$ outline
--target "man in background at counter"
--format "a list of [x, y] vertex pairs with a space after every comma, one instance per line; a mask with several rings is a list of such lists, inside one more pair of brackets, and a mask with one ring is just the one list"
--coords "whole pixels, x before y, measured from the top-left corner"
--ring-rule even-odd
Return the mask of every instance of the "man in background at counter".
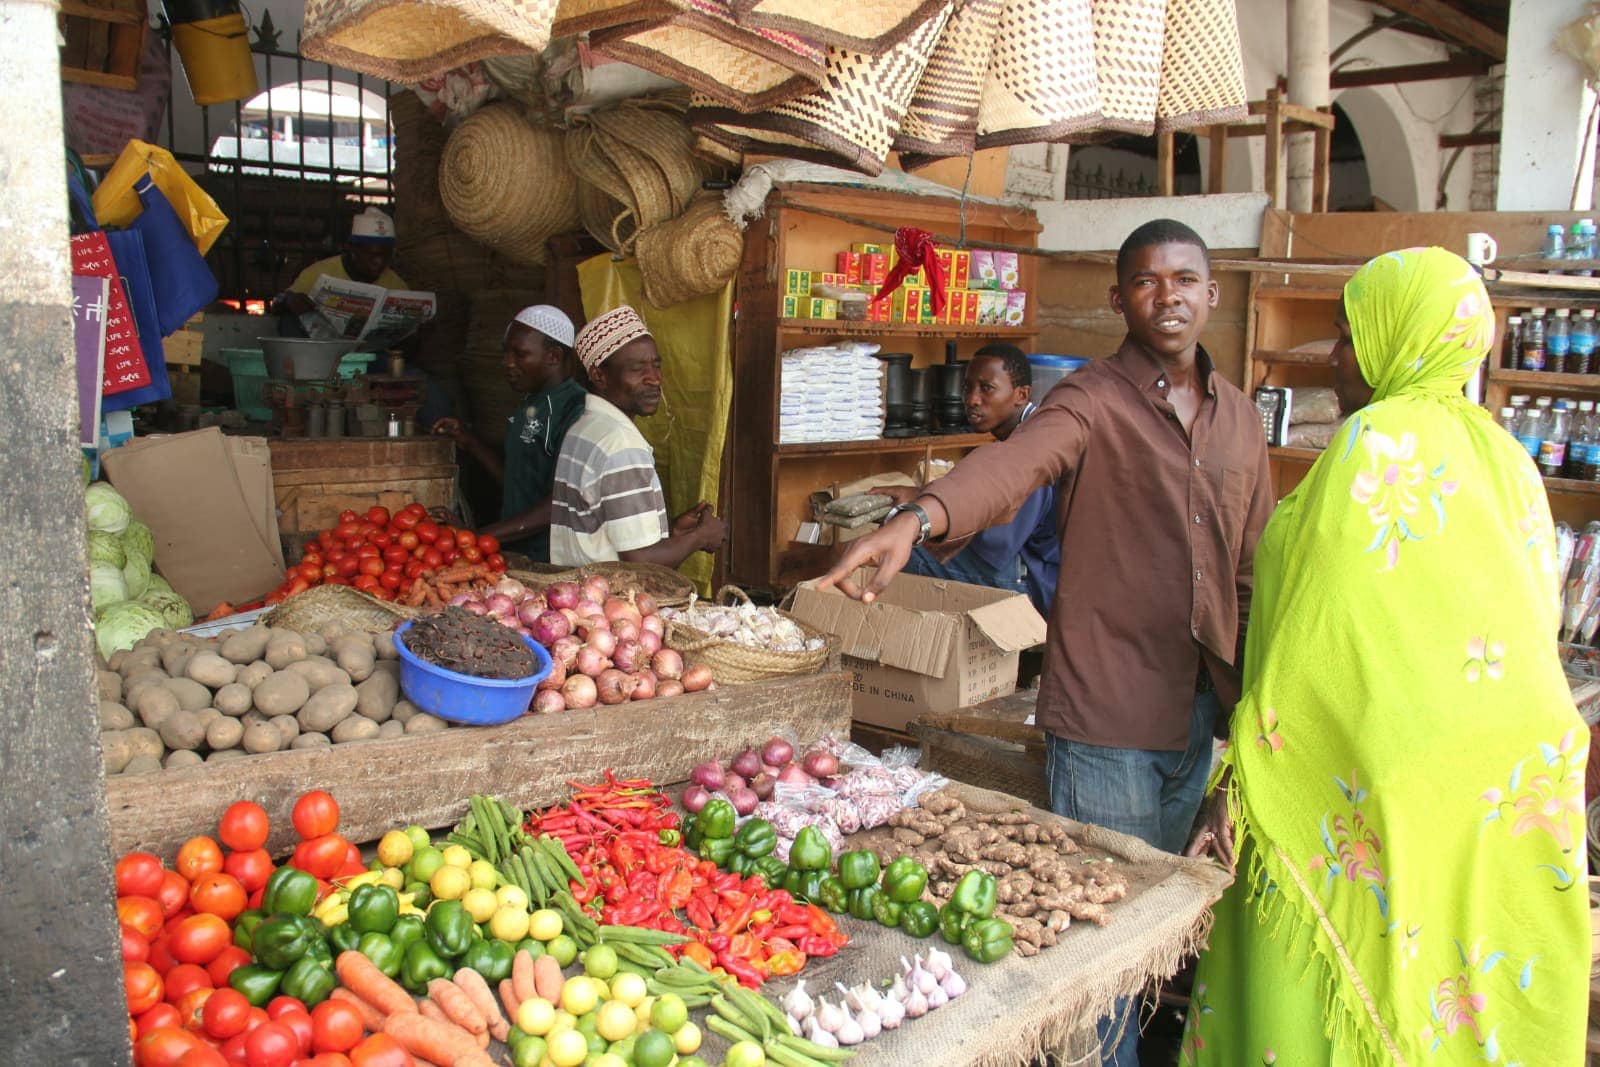
[[[1172, 854], [1183, 851], [1204, 794], [1216, 718], [1230, 713], [1239, 696], [1240, 647], [1252, 588], [1252, 556], [1273, 504], [1265, 439], [1255, 405], [1217, 372], [1198, 339], [1219, 296], [1204, 242], [1191, 228], [1172, 220], [1157, 220], [1137, 228], [1120, 248], [1110, 306], [1124, 317], [1128, 332], [1117, 352], [1064, 378], [1008, 439], [980, 447], [911, 503], [891, 512], [880, 530], [855, 542], [820, 584], [869, 601], [904, 567], [914, 547], [930, 540], [959, 541], [1013, 515], [1039, 487], [1055, 484], [1063, 570], [1052, 609], [1036, 715], [1047, 734], [1047, 780], [1055, 813], [1136, 836]], [[1126, 1000], [1098, 1027], [1108, 1064], [1137, 1067], [1138, 1029]], [[880, 567], [863, 589], [849, 578], [861, 566]]]
[[536, 305], [521, 310], [506, 330], [501, 353], [509, 386], [523, 396], [520, 407], [508, 420], [502, 457], [454, 418], [442, 418], [432, 426], [432, 432], [451, 436], [458, 447], [474, 456], [503, 485], [500, 519], [479, 529], [499, 539], [506, 550], [522, 553], [535, 562], [549, 562], [552, 501], [556, 463], [569, 428], [585, 410], [586, 390], [574, 377], [574, 325], [564, 312], [550, 305]]
[[280, 316], [280, 335], [304, 337], [307, 333], [299, 318], [315, 309], [308, 295], [320, 277], [326, 275], [336, 279], [375, 284], [389, 290], [405, 290], [409, 288], [405, 282], [391, 267], [395, 246], [395, 224], [388, 215], [374, 207], [368, 207], [352, 220], [350, 233], [340, 254], [316, 262], [302, 270], [288, 290], [274, 299], [270, 311]]
[[588, 373], [592, 389], [581, 417], [567, 431], [556, 466], [550, 541], [551, 563], [565, 567], [618, 559], [676, 567], [695, 551], [715, 552], [725, 540], [726, 526], [704, 501], [669, 523], [652, 449], [631, 419], [655, 413], [662, 401], [661, 360], [654, 341], [638, 312], [624, 304], [589, 322], [575, 338], [576, 355]]
[[[1011, 520], [982, 530], [954, 554], [917, 545], [904, 569], [906, 573], [1025, 593], [1042, 615], [1048, 616], [1054, 598], [1060, 564], [1060, 545], [1055, 526], [1053, 486], [1046, 485], [1034, 490]], [[1013, 344], [995, 343], [979, 348], [967, 366], [963, 397], [968, 424], [977, 432], [990, 433], [1003, 442], [1039, 409], [1032, 399], [1031, 369], [1025, 354]], [[868, 492], [890, 496], [896, 505], [910, 503], [921, 491], [907, 486], [881, 486]]]

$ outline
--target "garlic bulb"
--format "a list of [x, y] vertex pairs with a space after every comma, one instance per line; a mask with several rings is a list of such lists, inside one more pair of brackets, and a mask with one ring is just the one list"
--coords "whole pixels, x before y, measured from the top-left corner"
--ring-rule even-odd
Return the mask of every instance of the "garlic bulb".
[[841, 1046], [850, 1046], [858, 1044], [865, 1040], [865, 1034], [861, 1025], [850, 1013], [847, 1008], [842, 1011], [843, 1018], [839, 1027], [835, 1032], [835, 1036]]
[[891, 997], [884, 997], [880, 1012], [881, 1025], [884, 1030], [892, 1030], [897, 1028], [905, 1016], [905, 1008], [901, 1001]]
[[827, 1002], [824, 997], [818, 997], [816, 1002], [815, 1019], [821, 1028], [832, 1034], [837, 1033], [846, 1016], [845, 1012], [840, 1008]]
[[926, 964], [929, 971], [938, 981], [943, 982], [947, 974], [951, 972], [953, 964], [950, 955], [936, 947], [930, 947], [927, 955]]
[[804, 1027], [804, 1035], [807, 1039], [820, 1046], [830, 1048], [839, 1048], [839, 1042], [833, 1034], [818, 1025], [816, 1017], [812, 1016], [806, 1020]]
[[785, 997], [783, 1003], [784, 1010], [790, 1017], [798, 1021], [803, 1021], [811, 1016], [814, 1010], [814, 1003], [811, 997], [805, 992], [805, 980], [801, 979]]
[[955, 999], [967, 991], [966, 981], [952, 968], [942, 980], [941, 986], [948, 999]]
[[866, 1040], [870, 1040], [878, 1036], [882, 1029], [882, 1024], [880, 1016], [872, 1010], [863, 1010], [857, 1014], [856, 1020], [860, 1027]]
[[926, 996], [929, 1009], [934, 1010], [942, 1006], [948, 1002], [948, 998], [941, 986], [935, 983], [932, 989]]
[[927, 998], [920, 990], [913, 988], [904, 1005], [904, 1013], [906, 1018], [911, 1019], [919, 1018], [926, 1014], [929, 1010]]

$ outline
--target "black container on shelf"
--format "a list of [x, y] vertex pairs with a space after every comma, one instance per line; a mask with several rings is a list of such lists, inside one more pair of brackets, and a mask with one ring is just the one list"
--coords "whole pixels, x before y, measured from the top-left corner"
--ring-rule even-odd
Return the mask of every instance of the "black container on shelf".
[[933, 369], [936, 373], [936, 412], [941, 433], [948, 434], [965, 433], [971, 431], [966, 419], [963, 393], [967, 362], [941, 364]]
[[914, 436], [910, 371], [911, 353], [883, 353], [878, 356], [885, 363], [885, 385], [886, 419], [884, 437], [889, 438]]
[[933, 368], [914, 368], [909, 371], [911, 402], [911, 424], [918, 432], [925, 433], [931, 431], [933, 424], [933, 387], [934, 383]]

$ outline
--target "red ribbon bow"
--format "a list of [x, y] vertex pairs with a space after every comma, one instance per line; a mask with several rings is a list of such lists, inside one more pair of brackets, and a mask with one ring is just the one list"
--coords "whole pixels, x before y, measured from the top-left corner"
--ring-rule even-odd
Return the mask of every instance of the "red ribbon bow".
[[899, 288], [906, 276], [926, 267], [929, 288], [932, 294], [932, 309], [936, 318], [942, 314], [944, 307], [946, 282], [930, 232], [910, 227], [901, 227], [896, 231], [894, 244], [898, 259], [873, 300], [878, 301], [886, 298]]

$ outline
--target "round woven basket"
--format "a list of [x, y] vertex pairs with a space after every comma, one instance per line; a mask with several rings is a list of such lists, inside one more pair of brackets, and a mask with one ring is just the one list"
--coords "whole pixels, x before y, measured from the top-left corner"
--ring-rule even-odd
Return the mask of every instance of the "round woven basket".
[[546, 242], [551, 235], [575, 229], [578, 224], [577, 177], [568, 163], [562, 135], [551, 129], [529, 123], [518, 105], [508, 103], [485, 106], [460, 125], [450, 137], [440, 161], [439, 192], [451, 219], [461, 231], [523, 264], [542, 264], [547, 258]]
[[584, 226], [595, 238], [613, 250], [627, 255], [639, 230], [668, 221], [680, 214], [698, 191], [705, 169], [692, 150], [692, 137], [682, 118], [683, 103], [672, 98], [624, 101], [615, 107], [576, 118], [565, 142], [572, 169], [588, 188], [579, 198], [579, 213]]
[[[834, 637], [816, 630], [785, 612], [779, 612], [799, 626], [807, 638], [823, 638], [823, 647], [814, 651], [782, 652], [754, 648], [710, 634], [676, 620], [668, 621], [664, 645], [681, 653], [688, 664], [704, 664], [711, 669], [718, 684], [743, 684], [776, 678], [815, 673], [823, 667], [836, 649], [837, 641]], [[727, 585], [718, 592], [717, 601], [726, 604], [751, 603], [749, 596], [738, 587]]]
[[580, 582], [593, 574], [607, 578], [614, 590], [635, 589], [652, 597], [660, 607], [684, 607], [690, 603], [696, 591], [693, 581], [676, 570], [652, 563], [619, 561], [594, 563], [577, 568], [562, 568], [547, 564], [532, 564], [535, 569], [528, 571], [507, 571], [508, 576], [537, 589], [558, 582]]
[[697, 198], [684, 214], [675, 219], [640, 231], [634, 246], [646, 298], [652, 305], [663, 308], [719, 290], [734, 277], [743, 254], [743, 236], [724, 213], [720, 196], [711, 195]]
[[417, 616], [420, 612], [416, 609], [384, 601], [348, 586], [325, 585], [312, 588], [284, 601], [262, 618], [265, 624], [302, 633], [315, 633], [329, 623], [374, 633], [387, 632], [403, 621]]

